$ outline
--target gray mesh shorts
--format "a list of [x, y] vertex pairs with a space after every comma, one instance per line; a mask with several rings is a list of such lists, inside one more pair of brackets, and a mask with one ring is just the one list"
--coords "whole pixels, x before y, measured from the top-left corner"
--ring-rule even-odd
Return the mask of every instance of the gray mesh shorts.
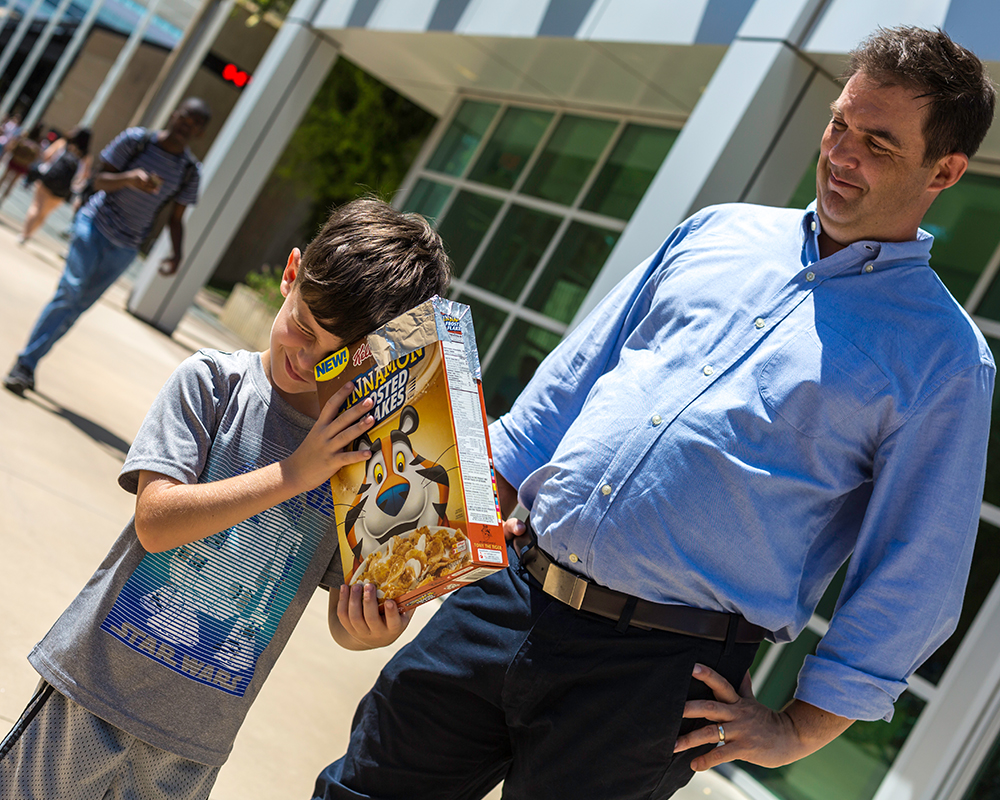
[[0, 745], [0, 796], [5, 800], [186, 800], [207, 800], [220, 767], [202, 765], [151, 746], [100, 719], [59, 693], [43, 681], [15, 726]]

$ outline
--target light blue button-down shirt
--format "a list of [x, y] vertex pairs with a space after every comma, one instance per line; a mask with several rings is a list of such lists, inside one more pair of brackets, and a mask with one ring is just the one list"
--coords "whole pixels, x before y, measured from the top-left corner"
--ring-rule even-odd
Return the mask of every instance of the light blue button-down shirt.
[[814, 212], [728, 204], [705, 209], [681, 225], [652, 257], [632, 272], [544, 362], [513, 408], [490, 428], [496, 470], [519, 489], [543, 548], [564, 565], [604, 585], [654, 601], [736, 612], [787, 642], [801, 632], [838, 567], [854, 553], [830, 628], [800, 674], [796, 697], [849, 719], [887, 719], [910, 674], [946, 639], [956, 626], [978, 525], [995, 367], [985, 339], [928, 266], [931, 235], [900, 243], [858, 242], [824, 259], [818, 255], [819, 220]]

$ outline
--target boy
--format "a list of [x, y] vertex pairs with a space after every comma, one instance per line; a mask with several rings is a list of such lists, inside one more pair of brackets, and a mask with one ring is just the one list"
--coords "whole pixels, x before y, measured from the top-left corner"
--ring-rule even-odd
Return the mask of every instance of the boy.
[[[136, 512], [98, 570], [28, 659], [44, 679], [26, 711], [0, 747], [0, 793], [4, 798], [207, 797], [247, 711], [316, 587], [342, 585], [327, 479], [342, 466], [367, 459], [368, 452], [349, 452], [346, 446], [372, 425], [369, 402], [336, 416], [351, 387], [346, 387], [320, 409], [311, 370], [323, 357], [446, 288], [451, 268], [439, 237], [420, 216], [402, 214], [375, 200], [359, 200], [337, 209], [304, 254], [292, 250], [282, 277], [283, 304], [273, 323], [269, 349], [262, 353], [201, 351], [183, 362], [161, 391], [133, 443], [118, 481], [137, 495]], [[391, 602], [380, 616], [372, 587], [343, 587], [330, 597], [330, 628], [336, 641], [351, 649], [366, 649], [394, 642], [409, 621]]]

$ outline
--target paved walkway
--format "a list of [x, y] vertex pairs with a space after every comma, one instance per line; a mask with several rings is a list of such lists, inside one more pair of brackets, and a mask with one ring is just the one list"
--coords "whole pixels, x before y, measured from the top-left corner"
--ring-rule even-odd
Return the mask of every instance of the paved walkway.
[[[243, 345], [215, 321], [208, 306], [191, 310], [170, 338], [125, 312], [128, 278], [114, 286], [79, 322], [41, 364], [37, 374], [38, 391], [22, 399], [0, 389], [0, 707], [0, 735], [5, 734], [22, 711], [38, 678], [24, 657], [88, 579], [134, 510], [134, 497], [119, 489], [116, 479], [130, 443], [158, 389], [180, 361], [201, 346], [236, 349]], [[217, 800], [308, 797], [317, 771], [344, 751], [355, 706], [395, 648], [365, 653], [345, 652], [334, 643], [326, 629], [326, 595], [320, 592], [311, 604], [248, 717], [212, 796]], [[19, 187], [0, 211], [0, 368], [7, 369], [57, 282], [66, 245], [59, 233], [68, 226], [68, 210], [60, 209], [34, 241], [20, 247], [15, 240], [28, 195]], [[681, 798], [737, 798], [720, 778], [698, 776]], [[412, 636], [431, 611], [422, 609], [403, 641]]]

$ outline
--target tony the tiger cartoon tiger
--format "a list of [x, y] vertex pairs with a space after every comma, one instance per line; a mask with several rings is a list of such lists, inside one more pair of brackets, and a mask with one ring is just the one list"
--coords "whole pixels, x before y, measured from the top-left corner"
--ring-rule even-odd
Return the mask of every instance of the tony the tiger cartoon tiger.
[[400, 412], [398, 428], [391, 431], [389, 436], [371, 441], [366, 434], [358, 440], [369, 447], [373, 453], [366, 465], [365, 478], [344, 521], [347, 540], [354, 555], [354, 569], [358, 567], [364, 558], [387, 542], [391, 537], [428, 525], [448, 526], [447, 511], [449, 480], [446, 469], [439, 464], [424, 458], [415, 452], [410, 437], [419, 427], [419, 417], [415, 408], [407, 404]]

